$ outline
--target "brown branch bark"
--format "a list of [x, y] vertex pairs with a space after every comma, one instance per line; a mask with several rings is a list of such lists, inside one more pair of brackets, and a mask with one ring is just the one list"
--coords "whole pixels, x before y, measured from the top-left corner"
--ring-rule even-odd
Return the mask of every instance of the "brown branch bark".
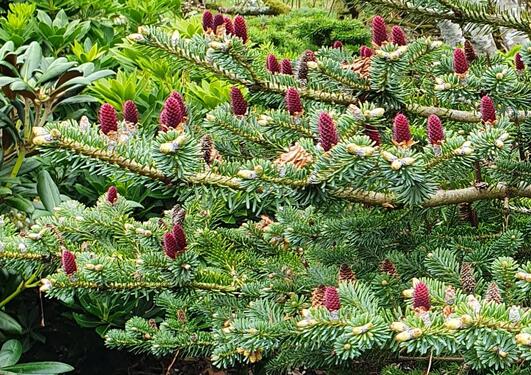
[[[480, 200], [497, 199], [502, 199], [506, 197], [526, 197], [531, 198], [531, 186], [520, 188], [509, 187], [500, 183], [490, 188], [484, 189], [480, 189], [473, 187], [450, 190], [440, 190], [426, 201], [422, 206], [426, 208], [463, 203], [468, 203]], [[380, 193], [376, 192], [368, 192], [356, 190], [343, 190], [332, 194], [337, 197], [349, 200], [362, 202], [372, 205], [377, 205], [391, 207], [397, 207], [402, 206], [397, 203], [393, 194]]]

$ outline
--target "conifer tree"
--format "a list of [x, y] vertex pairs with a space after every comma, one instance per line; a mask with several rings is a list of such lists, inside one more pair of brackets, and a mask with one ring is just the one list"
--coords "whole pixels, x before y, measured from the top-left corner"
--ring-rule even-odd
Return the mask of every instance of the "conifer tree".
[[[207, 357], [220, 368], [249, 364], [275, 374], [301, 367], [320, 369], [352, 368], [354, 362], [371, 363], [384, 356], [398, 362], [401, 354], [463, 362], [477, 371], [510, 369], [531, 362], [531, 262], [529, 258], [531, 231], [531, 161], [531, 82], [526, 68], [531, 61], [527, 46], [521, 52], [524, 69], [498, 56], [487, 58], [479, 53], [471, 62], [465, 49], [454, 50], [430, 38], [411, 39], [396, 29], [389, 39], [383, 17], [373, 19], [373, 48], [365, 47], [358, 58], [346, 48], [324, 47], [291, 62], [295, 75], [287, 74], [275, 56], [264, 59], [253, 49], [243, 16], [234, 18], [234, 33], [214, 32], [215, 19], [207, 11], [203, 17], [204, 34], [185, 40], [149, 26], [129, 37], [149, 56], [177, 60], [185, 66], [213, 74], [232, 83], [231, 100], [203, 116], [173, 92], [161, 109], [161, 126], [155, 135], [128, 121], [120, 121], [111, 105], [101, 106], [100, 123], [82, 128], [74, 121], [58, 122], [34, 129], [33, 142], [55, 163], [68, 163], [173, 196], [183, 204], [143, 223], [133, 218], [134, 205], [112, 187], [92, 208], [70, 200], [59, 205], [51, 216], [40, 217], [30, 230], [19, 234], [8, 221], [0, 230], [0, 260], [8, 267], [25, 272], [43, 267], [43, 289], [49, 297], [67, 300], [84, 294], [134, 296], [152, 301], [161, 311], [158, 325], [141, 316], [130, 318], [123, 328], [106, 331], [107, 346], [168, 357], [177, 351], [182, 357]], [[492, 23], [515, 25], [501, 14]]]

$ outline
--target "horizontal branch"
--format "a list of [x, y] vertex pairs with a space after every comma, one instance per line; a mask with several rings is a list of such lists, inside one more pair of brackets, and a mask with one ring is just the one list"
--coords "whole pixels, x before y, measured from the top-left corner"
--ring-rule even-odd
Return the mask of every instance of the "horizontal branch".
[[[531, 198], [531, 185], [524, 188], [519, 188], [509, 187], [501, 183], [489, 188], [481, 189], [474, 187], [450, 190], [439, 190], [421, 205], [426, 208], [463, 203], [469, 203], [480, 200], [501, 199], [508, 197], [524, 197]], [[334, 196], [345, 199], [365, 203], [371, 205], [377, 205], [391, 207], [402, 206], [396, 200], [394, 194], [361, 191], [359, 190], [350, 189], [346, 190], [333, 192]]]
[[[429, 117], [432, 113], [440, 117], [460, 122], [477, 123], [481, 122], [481, 116], [479, 112], [457, 110], [446, 108], [430, 106], [423, 106], [414, 104], [407, 105], [407, 111], [424, 117]], [[531, 112], [527, 111], [519, 111], [515, 112], [509, 113], [509, 117], [511, 120], [522, 121], [531, 116]]]

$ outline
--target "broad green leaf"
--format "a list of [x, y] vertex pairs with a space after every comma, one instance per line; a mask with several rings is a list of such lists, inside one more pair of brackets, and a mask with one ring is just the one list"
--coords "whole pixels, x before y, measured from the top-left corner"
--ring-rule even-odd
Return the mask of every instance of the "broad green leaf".
[[65, 72], [69, 69], [76, 65], [75, 62], [65, 62], [63, 63], [52, 63], [49, 68], [45, 71], [43, 75], [39, 78], [38, 83], [43, 83], [59, 76]]
[[59, 105], [64, 104], [68, 104], [87, 103], [96, 102], [97, 100], [91, 96], [87, 95], [77, 95], [79, 96], [75, 96], [62, 100], [59, 104]]
[[58, 189], [55, 183], [47, 171], [43, 169], [39, 173], [37, 180], [37, 190], [40, 198], [45, 207], [48, 211], [53, 212], [54, 207], [58, 206], [61, 202], [60, 194]]
[[0, 196], [9, 195], [12, 193], [12, 190], [6, 187], [0, 187]]
[[25, 61], [21, 69], [21, 75], [23, 79], [27, 80], [31, 77], [33, 73], [40, 65], [42, 58], [42, 50], [38, 42], [32, 42], [26, 51], [25, 56]]
[[31, 201], [21, 197], [8, 197], [3, 200], [7, 203], [7, 204], [21, 211], [23, 211], [27, 213], [31, 213], [34, 211], [34, 207]]
[[72, 315], [78, 325], [84, 328], [92, 328], [100, 326], [102, 324], [101, 320], [98, 320], [87, 315], [74, 312], [73, 311]]
[[7, 314], [1, 311], [0, 312], [0, 331], [3, 331], [7, 333], [14, 334], [21, 334], [22, 332], [22, 328], [20, 324], [14, 319]]
[[75, 369], [71, 366], [60, 362], [34, 362], [30, 363], [18, 364], [13, 366], [9, 366], [2, 369], [3, 370], [18, 374], [28, 374], [49, 375], [60, 374], [72, 371]]
[[5, 77], [0, 77], [0, 87], [2, 87], [10, 84], [19, 79], [15, 77], [7, 77], [3, 76]]
[[5, 342], [0, 350], [0, 369], [7, 366], [11, 366], [16, 364], [20, 358], [22, 354], [22, 345], [19, 340], [12, 339]]

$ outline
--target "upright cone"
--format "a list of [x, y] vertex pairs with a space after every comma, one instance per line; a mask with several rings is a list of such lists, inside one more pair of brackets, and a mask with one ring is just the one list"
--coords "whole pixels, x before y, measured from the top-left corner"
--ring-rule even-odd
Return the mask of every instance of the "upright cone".
[[202, 16], [202, 26], [204, 31], [213, 30], [213, 15], [210, 11], [206, 10], [204, 12]]
[[315, 288], [312, 292], [311, 303], [312, 303], [312, 307], [316, 308], [317, 307], [323, 306], [324, 302], [324, 296], [326, 288], [326, 286], [324, 285], [319, 285], [319, 286]]
[[266, 66], [267, 70], [271, 73], [279, 73], [280, 71], [280, 66], [278, 61], [275, 55], [273, 54], [269, 54], [267, 57], [266, 62]]
[[467, 262], [463, 262], [461, 266], [460, 275], [460, 279], [461, 287], [466, 294], [473, 294], [476, 286], [476, 282], [474, 274], [474, 270], [472, 264]]
[[104, 103], [100, 108], [99, 113], [99, 117], [100, 129], [103, 133], [107, 135], [112, 131], [118, 131], [118, 122], [117, 118], [116, 111], [109, 103]]
[[248, 39], [247, 28], [245, 20], [242, 16], [239, 15], [234, 18], [234, 23], [233, 21], [234, 27], [234, 35], [242, 39], [243, 43], [246, 43]]
[[410, 132], [409, 122], [406, 116], [400, 113], [395, 116], [393, 127], [393, 141], [398, 144], [406, 144], [406, 145], [412, 141], [411, 130]]
[[430, 296], [428, 286], [423, 282], [419, 281], [415, 286], [413, 292], [413, 308], [420, 308], [426, 311], [430, 310], [431, 306]]
[[138, 110], [135, 103], [131, 100], [126, 100], [128, 101], [124, 102], [122, 111], [124, 120], [127, 122], [131, 123], [136, 124], [138, 123], [139, 113], [138, 115]]
[[428, 139], [430, 144], [435, 145], [439, 145], [443, 142], [444, 138], [444, 132], [441, 121], [438, 116], [433, 114], [428, 117], [427, 129], [427, 133]]
[[400, 26], [393, 26], [391, 32], [391, 37], [392, 43], [393, 43], [400, 46], [404, 46], [408, 43], [407, 42], [405, 34], [403, 30]]
[[293, 75], [292, 65], [290, 60], [288, 59], [283, 59], [280, 64], [280, 73], [288, 75]]
[[324, 306], [331, 312], [336, 311], [340, 309], [340, 300], [338, 292], [336, 288], [334, 287], [326, 287], [324, 294]]
[[338, 280], [340, 282], [351, 282], [356, 281], [356, 276], [349, 265], [347, 264], [341, 264], [339, 269]]
[[329, 114], [325, 112], [321, 112], [319, 115], [318, 124], [319, 142], [324, 151], [328, 151], [339, 142], [337, 130], [332, 118], [331, 118]]
[[234, 86], [231, 89], [230, 95], [231, 101], [231, 108], [234, 115], [239, 116], [244, 116], [247, 112], [247, 103], [244, 98], [243, 95], [238, 87]]
[[163, 241], [163, 248], [165, 253], [169, 258], [174, 259], [176, 258], [178, 251], [178, 247], [177, 242], [173, 233], [169, 232], [164, 234]]
[[71, 275], [77, 271], [77, 267], [75, 255], [71, 252], [69, 250], [63, 249], [61, 257], [61, 261], [62, 267], [66, 275], [70, 276]]
[[115, 186], [110, 186], [107, 191], [106, 196], [106, 200], [112, 205], [114, 205], [116, 202], [118, 198], [118, 195], [117, 190]]
[[300, 97], [298, 91], [294, 88], [289, 88], [287, 89], [285, 97], [285, 101], [286, 107], [291, 116], [295, 116], [302, 113], [303, 109]]
[[387, 34], [386, 25], [384, 19], [380, 16], [375, 16], [372, 21], [372, 40], [375, 45], [380, 46], [385, 42], [387, 41]]
[[454, 50], [453, 57], [453, 68], [455, 73], [462, 75], [466, 74], [468, 70], [468, 62], [464, 52], [462, 48], [457, 48]]
[[364, 133], [373, 141], [376, 146], [380, 146], [381, 144], [381, 138], [378, 129], [373, 126], [369, 124], [366, 124], [364, 129]]
[[489, 96], [485, 95], [481, 99], [480, 109], [482, 121], [484, 124], [488, 124], [492, 125], [495, 124], [496, 120], [496, 113], [494, 104], [492, 100]]

